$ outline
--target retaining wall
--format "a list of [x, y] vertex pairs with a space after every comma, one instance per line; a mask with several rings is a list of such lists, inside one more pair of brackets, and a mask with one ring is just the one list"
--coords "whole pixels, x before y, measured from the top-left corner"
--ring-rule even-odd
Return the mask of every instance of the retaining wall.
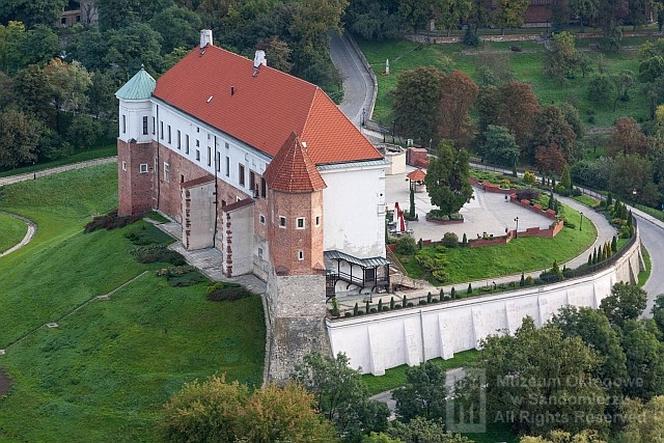
[[642, 267], [640, 244], [637, 231], [637, 239], [611, 267], [590, 275], [549, 285], [524, 288], [511, 292], [465, 299], [443, 304], [430, 305], [347, 319], [326, 319], [326, 325], [333, 353], [344, 352], [350, 357], [351, 366], [364, 372], [382, 376], [387, 369], [406, 364], [412, 366], [427, 360], [439, 357], [446, 359], [452, 358], [456, 352], [477, 348], [482, 340], [490, 335], [506, 331], [515, 332], [526, 316], [532, 317], [538, 326], [548, 321], [563, 305], [599, 307], [602, 299], [609, 295], [612, 286], [619, 281], [635, 282]]

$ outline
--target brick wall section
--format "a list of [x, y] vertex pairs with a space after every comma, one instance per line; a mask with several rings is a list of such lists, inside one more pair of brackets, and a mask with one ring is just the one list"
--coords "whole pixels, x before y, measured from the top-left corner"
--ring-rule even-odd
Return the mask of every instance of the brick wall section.
[[[323, 196], [322, 191], [310, 193], [286, 193], [270, 190], [269, 196], [272, 216], [269, 222], [269, 238], [272, 263], [278, 275], [303, 275], [315, 273], [324, 270], [323, 248]], [[305, 217], [305, 229], [299, 229], [295, 226], [298, 217]], [[286, 217], [287, 225], [284, 229], [279, 225], [281, 216]], [[304, 260], [298, 260], [298, 250], [302, 250], [304, 254]], [[320, 223], [316, 227], [315, 220], [316, 216], [320, 217]]]
[[406, 158], [407, 164], [413, 166], [426, 169], [429, 163], [428, 154], [427, 150], [424, 148], [409, 147], [406, 153]]
[[[153, 160], [156, 150], [154, 143], [128, 143], [118, 139], [117, 143], [118, 157], [118, 188], [119, 202], [118, 211], [120, 215], [138, 215], [148, 211], [154, 207], [153, 192], [155, 177], [153, 167]], [[140, 173], [140, 164], [148, 164], [148, 169], [147, 173]]]

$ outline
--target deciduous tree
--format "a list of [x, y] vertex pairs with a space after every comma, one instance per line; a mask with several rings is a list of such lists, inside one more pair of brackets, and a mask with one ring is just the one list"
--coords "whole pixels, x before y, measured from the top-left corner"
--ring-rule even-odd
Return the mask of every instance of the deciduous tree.
[[648, 147], [647, 137], [643, 133], [639, 124], [632, 117], [622, 117], [616, 120], [610, 142], [608, 146], [608, 151], [610, 155], [615, 156], [621, 153], [625, 155], [636, 154], [644, 155], [647, 151]]
[[551, 76], [560, 82], [572, 75], [574, 70], [577, 69], [579, 58], [575, 45], [575, 39], [574, 35], [565, 31], [555, 34], [552, 39], [550, 47], [547, 53], [546, 63], [544, 67], [545, 73]]
[[477, 97], [479, 90], [478, 86], [465, 74], [459, 71], [455, 71], [450, 74], [442, 78], [440, 90], [440, 99], [438, 132], [441, 138], [446, 139], [450, 139], [460, 143], [466, 145], [472, 134], [472, 128], [469, 113]]
[[443, 214], [450, 215], [457, 212], [471, 198], [473, 191], [468, 181], [469, 175], [469, 154], [463, 149], [456, 149], [451, 143], [443, 141], [439, 145], [437, 151], [437, 157], [431, 160], [425, 180], [426, 185], [432, 204], [439, 207]]
[[489, 125], [483, 136], [484, 141], [480, 146], [480, 151], [482, 158], [492, 163], [510, 167], [514, 166], [519, 160], [520, 150], [512, 133], [506, 128], [501, 126]]
[[420, 140], [426, 143], [435, 137], [439, 115], [439, 109], [441, 93], [441, 86], [444, 75], [440, 70], [432, 67], [422, 67], [407, 71], [400, 74], [393, 94], [394, 98], [393, 105], [396, 129], [399, 134]]
[[9, 109], [0, 113], [0, 168], [4, 169], [8, 169], [32, 162], [37, 161], [38, 151], [38, 147], [43, 130], [43, 126], [39, 122], [20, 111], [13, 109]]
[[600, 307], [611, 323], [620, 327], [628, 320], [632, 320], [637, 319], [646, 307], [647, 293], [643, 290], [635, 285], [620, 282], [615, 284], [611, 290], [611, 294], [602, 300]]
[[400, 420], [408, 422], [417, 416], [427, 419], [440, 420], [445, 418], [446, 412], [446, 399], [447, 395], [446, 384], [446, 370], [430, 362], [426, 362], [418, 366], [406, 369], [406, 384], [393, 391], [392, 396], [396, 401], [396, 413]]

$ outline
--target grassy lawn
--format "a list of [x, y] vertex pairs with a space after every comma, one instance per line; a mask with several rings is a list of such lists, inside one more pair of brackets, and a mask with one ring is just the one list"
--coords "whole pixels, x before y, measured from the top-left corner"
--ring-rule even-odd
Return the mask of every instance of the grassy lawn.
[[[116, 165], [105, 165], [56, 175], [7, 187], [0, 202], [0, 207], [33, 219], [39, 225], [35, 239], [23, 249], [0, 260], [0, 325], [0, 348], [47, 322], [58, 320], [59, 329], [41, 328], [9, 348], [5, 356], [0, 357], [0, 365], [14, 381], [10, 395], [0, 400], [0, 441], [157, 441], [156, 425], [161, 405], [187, 381], [208, 376], [217, 372], [226, 372], [229, 378], [256, 385], [261, 383], [264, 351], [264, 327], [261, 300], [256, 296], [232, 302], [210, 302], [205, 298], [206, 283], [176, 289], [152, 271], [160, 266], [138, 264], [130, 254], [133, 246], [123, 234], [142, 225], [134, 225], [118, 230], [82, 234], [82, 226], [94, 214], [104, 213], [116, 206]], [[135, 280], [114, 293], [109, 301], [95, 300], [70, 316], [60, 319], [63, 315], [87, 300], [108, 292], [137, 276]]]
[[[373, 395], [402, 386], [406, 381], [406, 375], [407, 365], [403, 365], [386, 370], [384, 376], [374, 376], [370, 374], [363, 375], [363, 380], [369, 389], [369, 392]], [[473, 350], [456, 353], [453, 358], [446, 360], [439, 358], [434, 359], [430, 361], [444, 369], [452, 369], [467, 366], [476, 362], [479, 356], [479, 351]]]
[[[588, 126], [610, 127], [618, 116], [629, 115], [638, 118], [645, 118], [647, 113], [646, 98], [637, 85], [632, 88], [632, 99], [626, 102], [619, 102], [614, 112], [612, 106], [600, 107], [587, 99], [587, 88], [591, 75], [584, 78], [579, 74], [577, 78], [560, 83], [552, 80], [543, 73], [545, 58], [543, 45], [534, 42], [502, 43], [485, 42], [479, 49], [470, 49], [460, 44], [432, 45], [422, 45], [404, 40], [377, 42], [362, 41], [358, 42], [377, 75], [379, 86], [376, 106], [373, 118], [386, 125], [392, 125], [390, 92], [395, 87], [399, 72], [421, 66], [433, 66], [461, 70], [477, 81], [479, 67], [486, 62], [486, 55], [490, 53], [505, 57], [511, 67], [516, 79], [530, 83], [542, 104], [560, 103], [567, 101], [575, 105]], [[624, 50], [615, 54], [603, 54], [593, 51], [588, 53], [596, 72], [600, 64], [606, 73], [612, 74], [627, 70], [638, 73], [638, 51]], [[624, 46], [634, 46], [642, 44], [645, 38], [624, 38]], [[578, 40], [578, 47], [587, 47], [596, 42], [589, 40]], [[390, 76], [385, 76], [384, 70], [386, 58], [390, 60]], [[517, 53], [510, 50], [513, 45], [519, 46], [524, 51]]]
[[639, 272], [638, 277], [638, 286], [643, 287], [649, 278], [651, 274], [652, 268], [652, 261], [649, 253], [647, 249], [643, 246], [641, 247], [643, 259], [645, 265], [645, 269]]
[[27, 225], [23, 222], [9, 215], [9, 214], [0, 212], [0, 253], [5, 251], [12, 247], [21, 241], [27, 232]]
[[586, 195], [581, 195], [577, 196], [574, 196], [573, 199], [591, 208], [596, 208], [600, 205], [600, 201], [597, 199], [593, 197]]
[[28, 166], [8, 170], [0, 171], [0, 177], [40, 171], [46, 169], [79, 162], [96, 159], [115, 156], [117, 153], [117, 149], [115, 141], [113, 142], [102, 146], [93, 148], [73, 154], [73, 155], [60, 159]]
[[427, 275], [414, 256], [398, 256], [411, 278], [424, 278], [435, 284], [454, 284], [544, 269], [550, 267], [555, 259], [561, 264], [576, 257], [593, 244], [597, 236], [596, 227], [584, 216], [583, 231], [579, 231], [580, 213], [568, 207], [563, 207], [567, 220], [575, 224], [577, 229], [565, 228], [554, 238], [518, 238], [505, 245], [490, 246], [477, 248], [446, 248], [439, 246], [423, 248], [424, 254], [441, 254], [448, 261], [445, 270], [449, 277], [447, 282], [439, 282]]

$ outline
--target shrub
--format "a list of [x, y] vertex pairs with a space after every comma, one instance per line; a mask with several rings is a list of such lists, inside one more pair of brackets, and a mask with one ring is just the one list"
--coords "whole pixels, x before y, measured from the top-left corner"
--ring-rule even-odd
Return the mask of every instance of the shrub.
[[427, 303], [427, 301], [425, 300], [421, 300], [417, 303], [420, 305], [426, 305]]
[[517, 191], [516, 195], [518, 200], [527, 200], [531, 201], [535, 200], [540, 197], [540, 192], [534, 189], [529, 188], [527, 189], [522, 189]]
[[444, 282], [448, 280], [448, 275], [443, 268], [447, 265], [447, 261], [443, 256], [441, 252], [437, 250], [429, 250], [421, 250], [415, 255], [417, 263], [435, 279], [440, 282]]
[[162, 244], [171, 238], [153, 226], [142, 224], [136, 228], [138, 229], [133, 229], [125, 234], [125, 237], [135, 245], [140, 246], [155, 244]]
[[411, 302], [408, 302], [406, 306], [408, 307], [412, 307], [415, 305]]
[[156, 275], [163, 276], [167, 279], [170, 286], [179, 287], [191, 286], [207, 280], [204, 276], [197, 271], [194, 267], [186, 265], [181, 266], [175, 266], [158, 270]]
[[370, 311], [368, 312], [373, 313], [377, 313], [377, 309], [375, 308], [370, 308]]
[[[208, 300], [215, 301], [232, 301], [241, 299], [252, 295], [252, 293], [241, 285], [234, 283], [216, 283], [208, 287], [207, 294]], [[354, 315], [358, 315], [359, 311], [356, 303], [354, 311]]]
[[400, 238], [397, 242], [396, 251], [398, 254], [405, 255], [414, 255], [418, 250], [416, 241], [413, 237], [406, 235]]
[[568, 221], [569, 220], [564, 220], [564, 226], [571, 229], [575, 229], [576, 227], [577, 226], [573, 223]]
[[102, 216], [97, 216], [91, 221], [85, 225], [84, 232], [87, 233], [93, 232], [100, 229], [110, 230], [124, 227], [137, 221], [142, 217], [138, 216], [118, 216], [116, 209]]
[[535, 175], [534, 173], [530, 171], [526, 171], [523, 176], [523, 182], [531, 186], [535, 184], [537, 180]]
[[458, 246], [458, 242], [459, 243], [457, 234], [456, 234], [452, 232], [449, 232], [445, 233], [442, 240], [442, 244], [447, 247], [453, 248]]
[[181, 266], [186, 264], [185, 259], [178, 253], [169, 249], [163, 245], [159, 244], [157, 245], [150, 245], [137, 247], [132, 252], [137, 261], [145, 264], [158, 262], [169, 263], [176, 266]]
[[464, 45], [474, 47], [479, 46], [480, 42], [480, 39], [476, 32], [473, 31], [471, 26], [468, 26], [465, 31], [463, 39], [463, 43]]

